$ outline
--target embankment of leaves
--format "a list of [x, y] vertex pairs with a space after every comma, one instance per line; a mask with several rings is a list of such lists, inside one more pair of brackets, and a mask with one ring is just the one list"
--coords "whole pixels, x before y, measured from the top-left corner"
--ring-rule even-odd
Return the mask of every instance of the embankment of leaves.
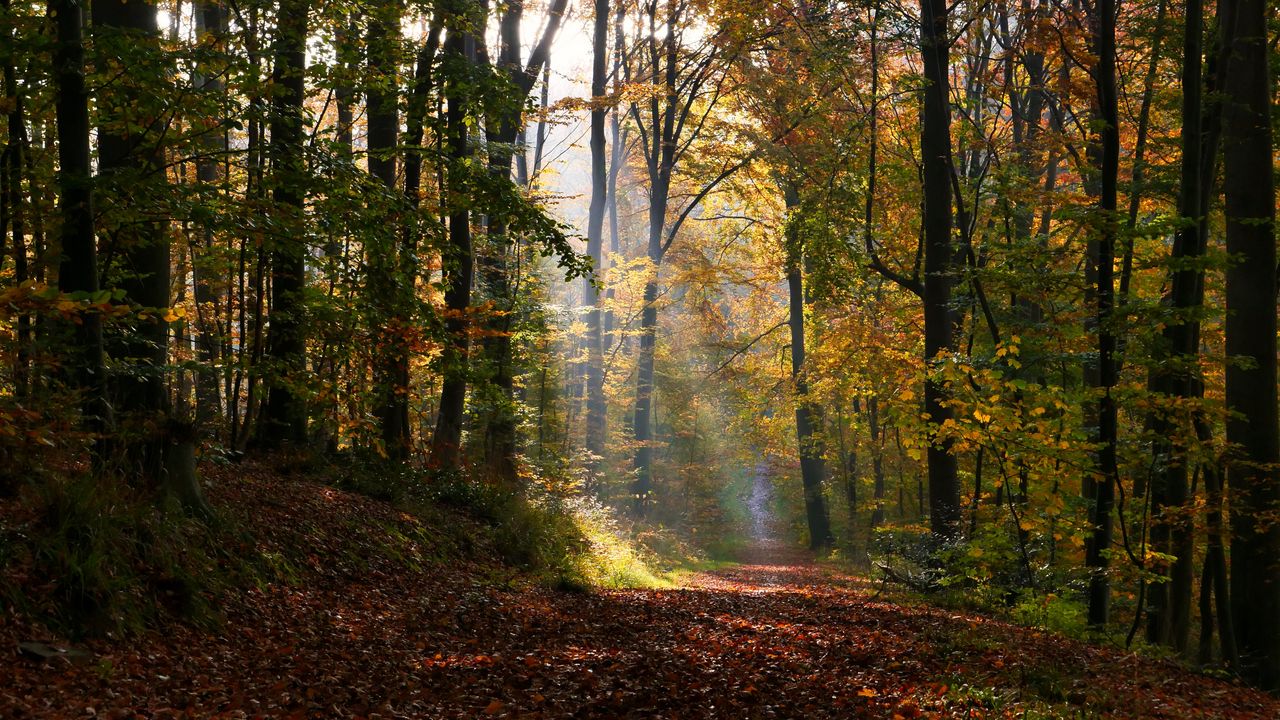
[[564, 589], [583, 590], [593, 587], [665, 587], [671, 584], [654, 554], [628, 539], [605, 508], [583, 499], [538, 492], [512, 498], [464, 478], [431, 478], [372, 467], [324, 465], [302, 457], [205, 465], [200, 471], [216, 520], [208, 525], [185, 517], [174, 507], [159, 506], [122, 483], [98, 478], [46, 479], [25, 485], [16, 496], [0, 499], [0, 603], [17, 640], [64, 638], [75, 642], [94, 637], [119, 637], [181, 624], [217, 632], [227, 605], [245, 593], [286, 585], [328, 589], [379, 578], [448, 571], [503, 584], [539, 582]]

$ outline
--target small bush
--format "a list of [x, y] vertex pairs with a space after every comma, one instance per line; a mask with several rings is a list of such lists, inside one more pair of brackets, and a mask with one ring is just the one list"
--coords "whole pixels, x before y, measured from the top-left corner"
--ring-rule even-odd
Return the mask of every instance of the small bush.
[[1026, 596], [1012, 608], [1012, 616], [1016, 622], [1057, 632], [1072, 637], [1084, 637], [1088, 632], [1087, 613], [1085, 606], [1078, 600], [1069, 599], [1051, 593], [1043, 596]]

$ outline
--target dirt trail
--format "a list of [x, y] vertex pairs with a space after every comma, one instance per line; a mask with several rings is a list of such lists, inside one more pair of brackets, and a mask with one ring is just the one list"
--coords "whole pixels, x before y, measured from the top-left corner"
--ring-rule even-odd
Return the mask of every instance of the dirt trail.
[[502, 642], [444, 656], [430, 666], [431, 678], [441, 684], [469, 689], [457, 700], [432, 706], [436, 714], [463, 716], [480, 709], [514, 717], [809, 718], [1024, 717], [1275, 718], [1280, 704], [1258, 693], [1188, 673], [1173, 665], [1076, 643], [1036, 631], [930, 607], [906, 607], [877, 600], [863, 579], [837, 573], [811, 563], [807, 553], [767, 540], [753, 547], [741, 565], [689, 578], [686, 589], [659, 591], [617, 591], [585, 596], [539, 595], [536, 603], [517, 603], [501, 623], [518, 627]]
[[[682, 589], [566, 593], [515, 580], [495, 564], [429, 561], [413, 572], [387, 558], [371, 528], [397, 526], [406, 516], [384, 505], [299, 481], [225, 479], [220, 492], [256, 522], [259, 540], [287, 537], [311, 553], [296, 582], [232, 594], [224, 600], [222, 625], [212, 630], [179, 625], [138, 639], [86, 642], [95, 661], [69, 668], [0, 655], [0, 718], [52, 717], [709, 718], [987, 718], [1012, 717], [1280, 718], [1280, 703], [1259, 693], [1158, 662], [983, 618], [926, 606], [910, 607], [884, 602], [863, 581], [811, 563], [806, 554], [776, 541], [760, 541], [739, 566], [693, 576]], [[0, 648], [35, 638], [39, 629], [9, 615], [0, 626]]]

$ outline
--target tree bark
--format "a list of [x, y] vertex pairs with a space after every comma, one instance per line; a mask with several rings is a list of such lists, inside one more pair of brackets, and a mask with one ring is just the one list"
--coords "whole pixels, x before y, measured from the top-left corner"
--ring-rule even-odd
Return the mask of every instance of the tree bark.
[[[930, 373], [937, 358], [953, 351], [957, 324], [951, 305], [953, 277], [952, 212], [950, 179], [952, 150], [950, 138], [948, 10], [946, 0], [920, 0], [921, 21], [920, 40], [924, 79], [921, 137], [924, 205], [924, 278], [923, 285], [925, 354]], [[957, 462], [952, 450], [952, 440], [934, 435], [927, 450], [928, 482], [931, 531], [939, 538], [956, 539], [961, 528], [960, 495]], [[925, 411], [932, 431], [936, 433], [954, 414], [946, 404], [947, 396], [941, 383], [931, 377], [925, 383]]]
[[399, 462], [409, 457], [412, 442], [409, 418], [409, 327], [415, 279], [406, 258], [412, 249], [401, 246], [403, 235], [395, 218], [402, 199], [397, 187], [397, 136], [399, 132], [397, 52], [399, 46], [401, 9], [398, 2], [391, 2], [370, 10], [367, 45], [370, 87], [366, 93], [369, 173], [388, 191], [380, 197], [371, 197], [374, 217], [381, 215], [387, 221], [380, 224], [380, 243], [371, 248], [368, 259], [372, 302], [378, 309], [381, 335], [374, 361], [378, 419], [383, 450], [390, 461]]
[[265, 412], [260, 428], [260, 439], [267, 448], [288, 444], [300, 446], [306, 441], [307, 413], [304, 397], [299, 388], [304, 382], [306, 343], [306, 306], [303, 294], [306, 280], [306, 245], [302, 231], [304, 217], [306, 173], [303, 155], [303, 104], [305, 96], [305, 59], [309, 8], [308, 0], [281, 0], [274, 44], [269, 148], [273, 188], [272, 199], [283, 220], [270, 238], [271, 300], [267, 354], [271, 368]]
[[[151, 218], [137, 205], [138, 199], [159, 191], [166, 182], [159, 120], [154, 115], [154, 88], [132, 77], [112, 89], [114, 97], [99, 105], [100, 121], [97, 130], [99, 181], [113, 196], [111, 211], [104, 215], [103, 229], [112, 246], [119, 248], [119, 265], [111, 270], [120, 274], [119, 284], [128, 303], [142, 310], [133, 329], [111, 334], [111, 352], [128, 369], [111, 378], [110, 396], [121, 423], [119, 439], [120, 457], [127, 473], [143, 487], [157, 494], [171, 489], [193, 510], [204, 513], [195, 474], [170, 473], [165, 455], [171, 450], [170, 404], [165, 385], [170, 331], [164, 317], [170, 302], [170, 241], [165, 220]], [[117, 70], [126, 46], [145, 54], [144, 62], [155, 63], [160, 55], [160, 32], [155, 5], [139, 0], [98, 0], [92, 4], [93, 32], [99, 68]]]
[[834, 545], [824, 493], [825, 470], [824, 449], [820, 433], [815, 431], [815, 409], [811, 403], [804, 365], [805, 357], [805, 297], [803, 281], [803, 252], [802, 241], [794, 214], [799, 212], [799, 197], [794, 188], [788, 185], [784, 189], [788, 217], [786, 237], [787, 275], [791, 340], [791, 376], [795, 401], [796, 431], [810, 548], [816, 551], [827, 549]]
[[[58, 174], [61, 258], [58, 277], [58, 288], [61, 293], [94, 295], [99, 289], [90, 152], [90, 128], [85, 73], [82, 5], [74, 0], [49, 0], [49, 13], [55, 24], [54, 62], [59, 169]], [[101, 434], [113, 425], [111, 408], [106, 399], [103, 338], [101, 316], [94, 312], [86, 312], [74, 327], [73, 338], [67, 353], [66, 380], [78, 392], [83, 423], [90, 432]]]
[[[1176, 400], [1199, 398], [1202, 385], [1197, 379], [1201, 327], [1196, 315], [1204, 300], [1204, 272], [1202, 261], [1207, 243], [1209, 191], [1213, 184], [1220, 106], [1216, 101], [1206, 108], [1203, 101], [1203, 1], [1187, 0], [1185, 8], [1184, 51], [1181, 81], [1183, 92], [1179, 212], [1183, 223], [1176, 234], [1171, 254], [1171, 285], [1169, 301], [1174, 317], [1165, 327], [1152, 371], [1151, 385], [1158, 393]], [[1147, 642], [1166, 644], [1178, 651], [1185, 651], [1189, 635], [1194, 571], [1194, 531], [1187, 463], [1189, 439], [1179, 447], [1172, 438], [1191, 435], [1193, 417], [1178, 418], [1168, 411], [1153, 418], [1157, 470], [1151, 487], [1152, 545], [1156, 551], [1176, 556], [1169, 570], [1169, 583], [1154, 583], [1149, 590]]]
[[[201, 232], [202, 249], [193, 249], [192, 262], [196, 308], [196, 358], [201, 366], [196, 372], [196, 425], [207, 432], [221, 412], [221, 395], [218, 371], [215, 365], [221, 358], [221, 345], [217, 309], [222, 305], [224, 280], [219, 280], [219, 268], [214, 267], [212, 259], [201, 258], [201, 252], [212, 253], [214, 240], [212, 229], [207, 226]], [[196, 179], [208, 193], [216, 192], [216, 185], [222, 179], [219, 160], [227, 146], [225, 130], [209, 134], [203, 144], [207, 156], [196, 161]], [[196, 4], [194, 17], [197, 41], [203, 44], [221, 45], [226, 20], [219, 2], [203, 1]], [[213, 97], [222, 95], [226, 87], [218, 75], [216, 67], [198, 67], [199, 74], [195, 83], [200, 93]]]
[[594, 0], [592, 87], [592, 103], [590, 123], [591, 178], [592, 184], [587, 231], [587, 250], [596, 271], [594, 276], [583, 278], [584, 303], [587, 307], [587, 328], [586, 339], [588, 352], [586, 385], [587, 407], [585, 449], [588, 454], [588, 473], [593, 478], [599, 471], [599, 462], [605, 451], [606, 410], [603, 381], [602, 297], [596, 284], [604, 281], [603, 229], [608, 187], [605, 126], [607, 110], [605, 100], [607, 75], [606, 66], [608, 51], [609, 0]]
[[1087, 549], [1086, 565], [1091, 571], [1088, 595], [1088, 621], [1093, 628], [1104, 628], [1109, 617], [1110, 587], [1108, 572], [1113, 529], [1112, 518], [1117, 470], [1117, 413], [1112, 391], [1116, 383], [1115, 337], [1112, 317], [1114, 305], [1114, 266], [1118, 219], [1117, 206], [1119, 152], [1119, 120], [1116, 90], [1116, 55], [1115, 34], [1116, 0], [1098, 0], [1091, 18], [1094, 51], [1098, 57], [1094, 69], [1100, 126], [1098, 141], [1099, 169], [1095, 248], [1096, 270], [1095, 309], [1098, 358], [1098, 380], [1097, 423], [1094, 440], [1099, 448], [1097, 453], [1091, 512], [1092, 537]]
[[474, 265], [470, 227], [470, 212], [462, 201], [470, 183], [467, 178], [468, 132], [466, 121], [468, 110], [468, 79], [461, 71], [475, 62], [475, 39], [469, 26], [473, 21], [470, 1], [456, 0], [451, 5], [444, 50], [446, 62], [453, 66], [445, 80], [447, 108], [446, 146], [449, 157], [447, 184], [449, 214], [448, 241], [443, 258], [446, 316], [445, 327], [449, 342], [443, 353], [443, 380], [436, 426], [432, 438], [431, 465], [443, 470], [456, 470], [461, 468], [461, 444], [470, 349], [468, 313]]
[[1227, 474], [1230, 498], [1231, 597], [1243, 676], [1267, 691], [1280, 689], [1280, 524], [1273, 519], [1280, 506], [1280, 483], [1275, 470], [1280, 459], [1280, 424], [1277, 417], [1276, 358], [1276, 278], [1275, 199], [1267, 22], [1269, 5], [1265, 0], [1225, 0], [1220, 6], [1220, 23], [1224, 33], [1223, 142], [1226, 248], [1233, 260], [1226, 273], [1226, 405], [1231, 414], [1227, 422]]

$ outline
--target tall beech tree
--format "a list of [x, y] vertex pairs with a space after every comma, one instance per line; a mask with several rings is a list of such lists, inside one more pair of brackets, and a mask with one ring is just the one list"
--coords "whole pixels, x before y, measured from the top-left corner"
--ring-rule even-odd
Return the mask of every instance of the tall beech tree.
[[833, 541], [823, 487], [826, 472], [822, 437], [820, 433], [821, 408], [814, 405], [810, 392], [805, 363], [806, 353], [805, 320], [807, 297], [804, 286], [805, 242], [802, 227], [800, 195], [793, 185], [784, 183], [785, 206], [788, 213], [785, 236], [786, 274], [788, 289], [788, 310], [791, 341], [791, 380], [795, 397], [796, 436], [800, 459], [805, 510], [811, 550], [819, 550], [832, 547]]
[[[922, 91], [920, 139], [923, 191], [922, 217], [924, 256], [922, 298], [924, 306], [925, 356], [929, 362], [953, 350], [957, 331], [957, 320], [951, 306], [955, 251], [952, 242], [953, 231], [951, 186], [952, 148], [950, 130], [949, 79], [950, 41], [948, 37], [948, 7], [945, 0], [920, 0], [920, 48], [925, 86]], [[958, 468], [950, 437], [941, 435], [931, 440], [927, 452], [930, 522], [933, 533], [942, 538], [958, 538], [961, 522]], [[953, 416], [942, 384], [931, 376], [925, 382], [924, 410], [932, 427], [940, 428]]]
[[605, 119], [609, 111], [606, 101], [606, 87], [608, 75], [610, 0], [594, 0], [592, 55], [590, 131], [591, 175], [591, 190], [587, 230], [587, 251], [597, 275], [583, 280], [583, 302], [587, 309], [586, 325], [587, 362], [586, 377], [587, 411], [584, 448], [591, 457], [589, 470], [594, 474], [599, 471], [598, 458], [603, 457], [605, 450], [606, 413], [604, 386], [603, 354], [604, 350], [602, 297], [598, 285], [603, 276], [603, 244], [605, 212], [609, 194]]
[[306, 171], [304, 155], [305, 128], [303, 114], [306, 74], [306, 48], [310, 0], [282, 0], [278, 9], [276, 33], [272, 48], [272, 71], [270, 87], [270, 133], [271, 197], [279, 216], [277, 224], [268, 231], [271, 271], [271, 307], [268, 351], [269, 365], [268, 396], [259, 435], [264, 445], [299, 444], [306, 442], [307, 416], [305, 395], [306, 321], [305, 289], [307, 246], [305, 227]]
[[[1214, 183], [1221, 108], [1219, 101], [1204, 102], [1204, 21], [1203, 2], [1191, 0], [1185, 6], [1183, 58], [1181, 73], [1181, 157], [1178, 206], [1183, 225], [1177, 230], [1170, 255], [1171, 271], [1169, 305], [1175, 314], [1162, 333], [1163, 346], [1152, 379], [1153, 388], [1171, 398], [1188, 399], [1200, 397], [1204, 385], [1197, 375], [1200, 341], [1199, 311], [1204, 301], [1204, 258], [1208, 237], [1209, 197]], [[1151, 541], [1157, 550], [1176, 557], [1170, 567], [1170, 581], [1152, 586], [1146, 637], [1150, 642], [1167, 644], [1179, 651], [1186, 649], [1190, 627], [1194, 553], [1194, 534], [1190, 487], [1191, 443], [1201, 441], [1196, 435], [1186, 436], [1189, 417], [1157, 417], [1154, 425], [1159, 459], [1150, 492], [1154, 522]], [[1181, 436], [1182, 448], [1172, 442]]]
[[[497, 391], [484, 431], [484, 457], [491, 473], [512, 487], [516, 486], [517, 460], [516, 415], [514, 405], [514, 361], [511, 338], [515, 308], [515, 279], [508, 259], [513, 243], [511, 231], [512, 212], [495, 204], [486, 215], [486, 247], [481, 260], [480, 273], [489, 297], [496, 306], [487, 324], [492, 332], [484, 339], [484, 350], [491, 381]], [[549, 61], [550, 50], [559, 30], [568, 0], [553, 0], [549, 6], [543, 30], [526, 63], [522, 63], [521, 27], [524, 7], [523, 0], [517, 0], [503, 7], [498, 29], [499, 49], [495, 70], [509, 83], [511, 91], [496, 104], [496, 109], [490, 112], [486, 125], [489, 175], [496, 188], [508, 188], [511, 184], [515, 146], [520, 132], [521, 112], [538, 78]]]
[[369, 248], [367, 261], [371, 278], [371, 304], [380, 308], [380, 320], [385, 324], [379, 340], [375, 383], [379, 397], [378, 417], [384, 451], [392, 461], [403, 461], [409, 454], [411, 440], [409, 410], [409, 325], [416, 278], [409, 257], [414, 250], [400, 242], [406, 237], [395, 218], [402, 205], [397, 183], [397, 145], [400, 123], [398, 58], [401, 10], [397, 1], [374, 8], [368, 19], [367, 42], [369, 78], [367, 91], [369, 172], [387, 192], [380, 196], [370, 194], [375, 213], [384, 213], [388, 221], [381, 226], [379, 241]]
[[[59, 169], [58, 176], [58, 203], [61, 225], [59, 237], [61, 250], [58, 275], [58, 291], [86, 300], [95, 299], [99, 291], [99, 283], [90, 146], [89, 100], [85, 80], [85, 59], [82, 6], [71, 0], [50, 0], [49, 11], [55, 22], [55, 40], [53, 56], [57, 97], [56, 106]], [[74, 326], [73, 339], [68, 349], [67, 379], [80, 395], [81, 411], [86, 427], [102, 434], [113, 426], [112, 410], [106, 395], [103, 336], [101, 315], [93, 309], [86, 309]]]
[[621, 65], [627, 83], [648, 83], [653, 91], [630, 105], [629, 114], [639, 136], [640, 151], [646, 172], [648, 200], [646, 256], [650, 265], [644, 288], [640, 318], [632, 426], [635, 448], [631, 489], [633, 515], [644, 517], [652, 491], [654, 366], [658, 323], [659, 271], [684, 222], [707, 195], [752, 158], [728, 161], [717, 174], [703, 180], [691, 196], [676, 208], [671, 207], [673, 181], [680, 165], [705, 129], [707, 120], [725, 91], [726, 72], [739, 47], [706, 41], [696, 42], [690, 37], [694, 23], [691, 7], [681, 0], [653, 0], [639, 4], [637, 45], [632, 52], [632, 62]]
[[470, 346], [468, 313], [474, 268], [474, 260], [470, 225], [471, 215], [466, 194], [471, 185], [468, 175], [468, 116], [470, 112], [470, 84], [468, 80], [476, 61], [475, 27], [476, 13], [468, 0], [452, 0], [446, 11], [446, 37], [443, 50], [445, 97], [447, 105], [446, 138], [448, 164], [445, 172], [448, 216], [448, 242], [442, 253], [445, 311], [445, 327], [448, 339], [442, 358], [442, 382], [438, 413], [431, 446], [431, 463], [441, 469], [458, 469], [460, 465]]
[[[119, 265], [107, 269], [109, 281], [118, 282], [128, 302], [140, 310], [133, 329], [111, 334], [110, 355], [125, 363], [126, 370], [112, 375], [110, 396], [126, 434], [122, 460], [137, 471], [146, 483], [158, 487], [164, 473], [168, 400], [165, 388], [165, 369], [168, 359], [168, 327], [165, 317], [169, 303], [170, 277], [170, 241], [166, 224], [140, 205], [139, 185], [161, 194], [164, 175], [162, 137], [155, 100], [139, 81], [152, 76], [145, 72], [139, 79], [122, 80], [121, 101], [112, 108], [99, 107], [97, 135], [99, 182], [108, 188], [102, 231], [104, 245], [117, 250]], [[93, 33], [99, 70], [112, 74], [123, 71], [119, 64], [127, 48], [135, 49], [147, 69], [158, 70], [160, 36], [155, 6], [133, 0], [103, 0], [92, 4]]]
[[1225, 0], [1218, 7], [1224, 57], [1223, 108], [1223, 187], [1225, 199], [1226, 249], [1233, 259], [1226, 272], [1226, 404], [1232, 414], [1226, 422], [1227, 482], [1230, 488], [1231, 530], [1231, 596], [1243, 674], [1258, 686], [1273, 690], [1280, 688], [1280, 527], [1273, 517], [1280, 509], [1280, 483], [1275, 472], [1280, 460], [1280, 419], [1277, 414], [1275, 199], [1267, 3], [1257, 0]]

